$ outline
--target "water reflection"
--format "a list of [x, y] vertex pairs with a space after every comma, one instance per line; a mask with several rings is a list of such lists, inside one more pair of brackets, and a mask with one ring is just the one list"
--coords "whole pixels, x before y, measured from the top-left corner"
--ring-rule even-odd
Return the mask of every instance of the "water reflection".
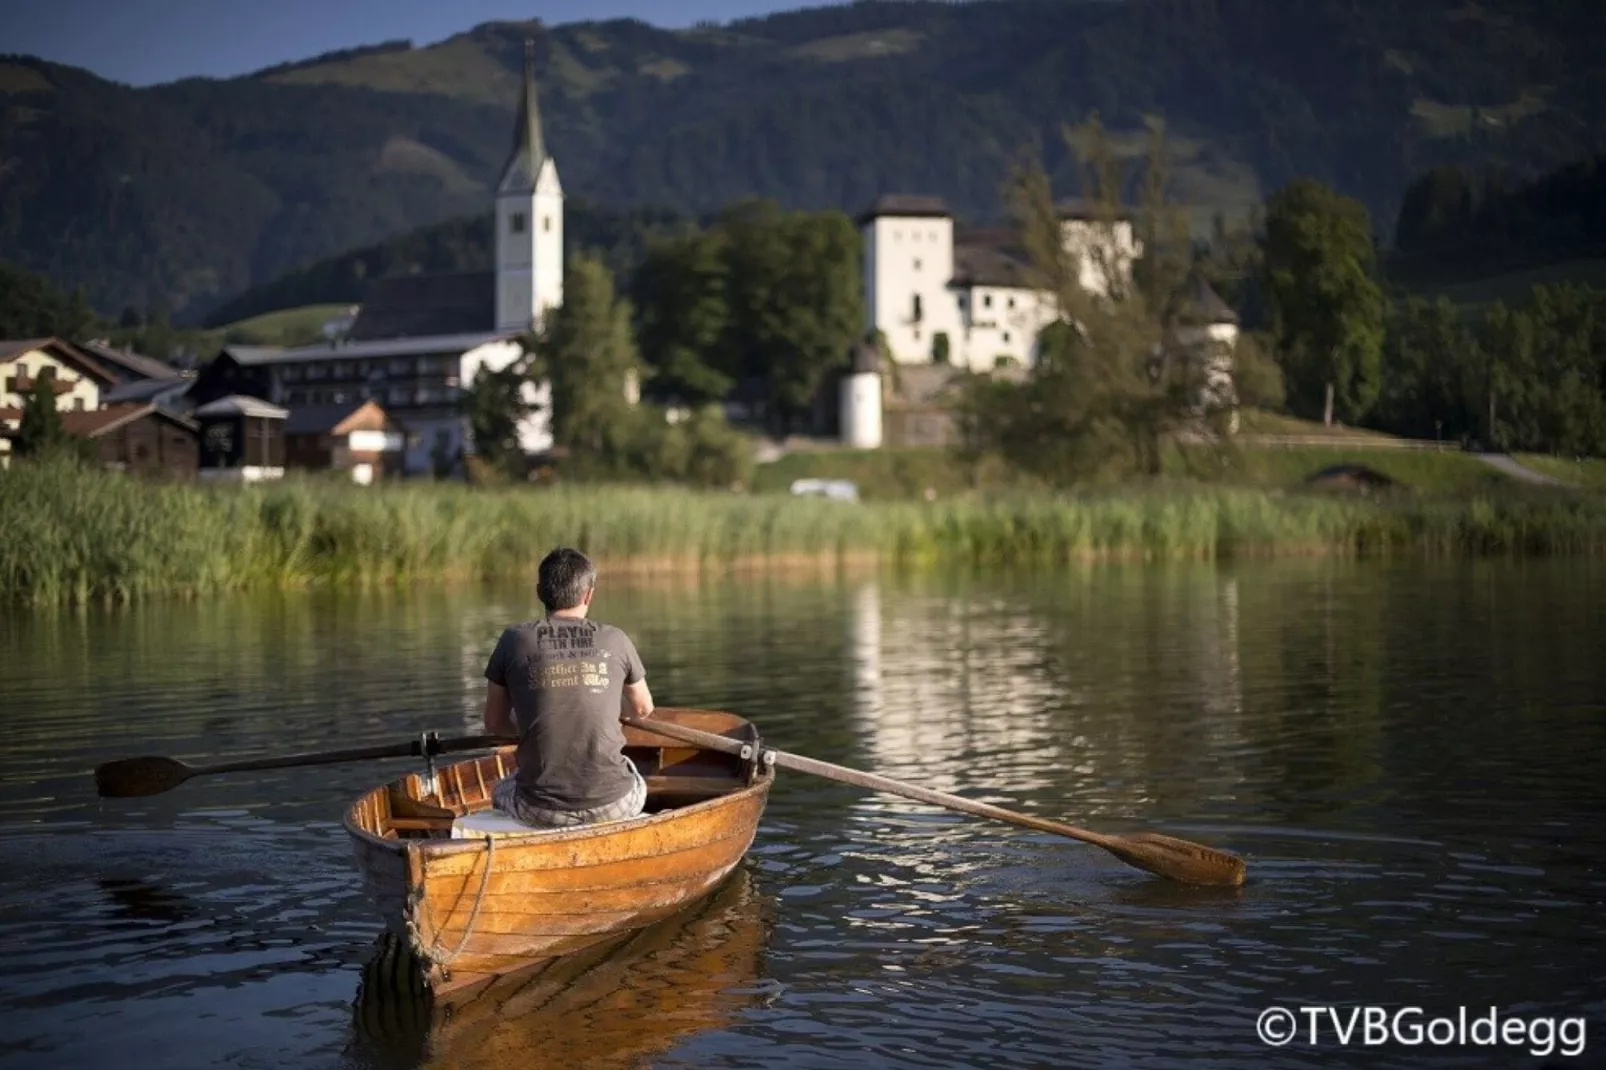
[[[601, 983], [586, 1003], [529, 995], [533, 1007], [441, 1024], [371, 1043], [354, 1033], [351, 1000], [378, 923], [357, 882], [337, 816], [350, 799], [406, 762], [200, 777], [161, 797], [95, 800], [87, 771], [111, 754], [168, 753], [188, 761], [385, 742], [477, 723], [484, 656], [501, 628], [532, 613], [530, 586], [266, 595], [125, 610], [0, 615], [0, 695], [9, 752], [0, 769], [0, 844], [17, 863], [0, 875], [0, 1068], [117, 1064], [137, 1049], [153, 1067], [351, 1066], [363, 1060], [470, 1062], [548, 1047], [570, 1059], [562, 1023], [657, 1019], [676, 1035], [669, 1048], [629, 1055], [643, 1035], [612, 1034], [618, 1058], [659, 1065], [1243, 1065], [1266, 1057], [1253, 1035], [1254, 1012], [1271, 1001], [1405, 1001], [1438, 1009], [1482, 1002], [1606, 1018], [1606, 825], [1606, 657], [1606, 567], [1594, 562], [1366, 563], [1313, 560], [1230, 566], [1091, 567], [1017, 575], [777, 577], [642, 584], [606, 576], [596, 612], [634, 635], [661, 702], [731, 708], [755, 719], [773, 745], [1097, 828], [1154, 827], [1245, 853], [1252, 880], [1242, 891], [1202, 892], [1151, 880], [1090, 847], [789, 773], [779, 779], [748, 862], [753, 894], [771, 906], [759, 933], [728, 923], [753, 979], [715, 993], [697, 987], [711, 935], [643, 954], [629, 976], [652, 977], [656, 961], [680, 962], [672, 988], [697, 993], [680, 1024], [663, 986]], [[1376, 1066], [1434, 1064], [1421, 1052], [1377, 1052]], [[1331, 1065], [1333, 1052], [1285, 1051], [1287, 1065]]]
[[748, 874], [740, 870], [705, 902], [620, 942], [502, 981], [465, 1002], [439, 1007], [420, 994], [398, 990], [370, 963], [353, 1014], [354, 1042], [349, 1052], [355, 1066], [383, 1070], [417, 1067], [522, 1070], [533, 1065], [605, 1067], [636, 1067], [702, 1032], [732, 1025], [745, 1007], [760, 1005], [778, 995], [779, 987], [760, 982], [771, 904], [754, 888]]

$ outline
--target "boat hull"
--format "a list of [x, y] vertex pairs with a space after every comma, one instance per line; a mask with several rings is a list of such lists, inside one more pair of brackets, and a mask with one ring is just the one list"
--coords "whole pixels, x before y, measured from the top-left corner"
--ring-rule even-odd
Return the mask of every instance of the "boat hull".
[[[630, 820], [531, 835], [447, 839], [453, 818], [490, 808], [490, 787], [513, 770], [511, 749], [441, 769], [433, 783], [414, 775], [370, 792], [355, 803], [345, 819], [360, 873], [388, 928], [421, 963], [425, 986], [438, 995], [481, 986], [546, 960], [574, 954], [662, 920], [705, 897], [736, 868], [752, 843], [774, 773], [760, 765], [629, 729], [626, 753], [648, 780], [648, 813]], [[713, 711], [661, 710], [654, 716], [740, 739], [757, 737], [742, 718]]]

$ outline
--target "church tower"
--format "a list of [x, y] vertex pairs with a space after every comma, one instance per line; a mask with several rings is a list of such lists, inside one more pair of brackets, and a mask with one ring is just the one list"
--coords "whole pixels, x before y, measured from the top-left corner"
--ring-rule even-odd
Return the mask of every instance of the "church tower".
[[562, 304], [563, 268], [563, 194], [555, 163], [546, 151], [534, 80], [533, 42], [526, 41], [523, 89], [515, 131], [513, 149], [497, 188], [495, 220], [496, 289], [495, 317], [497, 331], [521, 331], [540, 326], [544, 311]]

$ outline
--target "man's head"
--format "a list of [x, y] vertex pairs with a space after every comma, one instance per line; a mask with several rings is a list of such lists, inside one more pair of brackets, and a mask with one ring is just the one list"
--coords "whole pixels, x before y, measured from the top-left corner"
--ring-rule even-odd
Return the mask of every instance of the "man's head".
[[588, 610], [594, 590], [597, 573], [596, 565], [580, 551], [568, 548], [557, 548], [547, 555], [539, 566], [537, 593], [548, 613], [567, 611], [583, 616]]

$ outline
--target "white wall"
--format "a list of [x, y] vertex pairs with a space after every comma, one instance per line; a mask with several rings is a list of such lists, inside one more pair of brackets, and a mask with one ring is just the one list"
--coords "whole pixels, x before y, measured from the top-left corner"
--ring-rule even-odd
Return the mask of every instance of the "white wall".
[[[1062, 235], [1066, 249], [1080, 258], [1080, 279], [1082, 287], [1090, 293], [1105, 295], [1108, 289], [1108, 274], [1113, 268], [1124, 281], [1130, 281], [1134, 261], [1142, 252], [1135, 239], [1132, 224], [1128, 221], [1116, 221], [1113, 226], [1114, 235], [1102, 234], [1106, 226], [1104, 222], [1072, 219], [1062, 221]], [[1105, 246], [1105, 264], [1100, 264], [1093, 254], [1100, 242]]]
[[[525, 452], [532, 453], [550, 449], [553, 443], [550, 427], [551, 384], [544, 382], [538, 385], [527, 382], [523, 388], [523, 400], [534, 409], [519, 425], [519, 441]], [[460, 383], [464, 389], [470, 388], [480, 367], [484, 366], [494, 370], [501, 370], [520, 358], [524, 353], [517, 339], [484, 344], [467, 352], [461, 358]], [[461, 448], [467, 422], [458, 418], [459, 433], [452, 448]], [[427, 459], [431, 443], [424, 445], [424, 452]]]
[[[957, 299], [948, 285], [953, 276], [953, 223], [948, 217], [882, 217], [869, 221], [864, 228], [865, 282], [868, 326], [883, 331], [895, 362], [909, 364], [931, 363], [935, 334], [945, 332], [949, 335], [951, 361], [956, 360], [963, 343]], [[920, 297], [920, 319], [914, 318], [915, 298]]]
[[546, 159], [534, 192], [512, 192], [496, 198], [496, 330], [523, 331], [538, 323], [541, 312], [562, 304], [564, 196], [553, 159]]
[[846, 376], [841, 382], [840, 410], [841, 436], [844, 444], [852, 448], [867, 449], [879, 448], [883, 442], [881, 375], [873, 372], [864, 372]]
[[14, 378], [25, 374], [30, 380], [37, 377], [43, 367], [55, 368], [54, 375], [59, 381], [72, 383], [72, 390], [57, 396], [58, 411], [71, 411], [77, 409], [92, 411], [100, 408], [100, 389], [98, 384], [45, 350], [28, 350], [0, 362], [0, 408], [24, 408], [27, 400], [24, 395], [10, 388]]
[[959, 295], [965, 326], [963, 356], [955, 356], [955, 363], [962, 363], [976, 371], [991, 371], [1000, 356], [1008, 356], [1021, 366], [1030, 366], [1036, 362], [1038, 333], [1055, 318], [1054, 303], [1047, 295], [1025, 288], [977, 286]]

